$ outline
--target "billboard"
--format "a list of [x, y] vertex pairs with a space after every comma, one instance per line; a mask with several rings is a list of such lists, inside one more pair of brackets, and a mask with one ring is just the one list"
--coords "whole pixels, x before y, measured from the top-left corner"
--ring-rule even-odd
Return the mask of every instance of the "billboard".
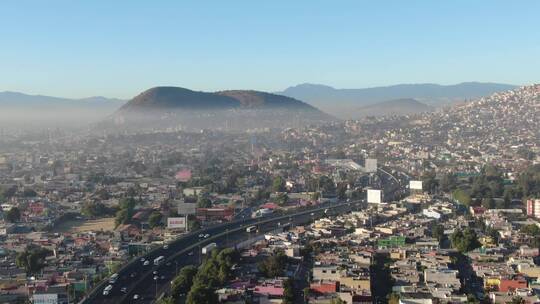
[[377, 159], [366, 159], [365, 162], [365, 171], [369, 173], [376, 172], [377, 170]]
[[191, 170], [187, 169], [183, 169], [183, 170], [178, 171], [175, 176], [176, 180], [180, 182], [187, 182], [191, 179], [192, 175], [192, 174]]
[[58, 298], [58, 294], [54, 293], [56, 294], [34, 294], [32, 297], [33, 303], [40, 304], [55, 304], [59, 303]]
[[186, 227], [186, 221], [185, 217], [169, 217], [167, 220], [167, 227], [170, 229], [185, 229]]
[[367, 201], [368, 203], [381, 204], [382, 202], [382, 192], [381, 190], [369, 189], [367, 191]]
[[178, 205], [178, 214], [183, 215], [188, 215], [195, 214], [196, 212], [197, 204], [195, 203], [184, 203], [180, 202]]
[[423, 190], [423, 186], [422, 181], [412, 180], [409, 183], [409, 188], [412, 190]]

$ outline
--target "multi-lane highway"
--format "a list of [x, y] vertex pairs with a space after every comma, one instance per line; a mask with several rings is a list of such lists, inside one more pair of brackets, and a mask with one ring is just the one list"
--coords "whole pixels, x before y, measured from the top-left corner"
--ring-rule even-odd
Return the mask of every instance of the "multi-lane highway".
[[[261, 218], [247, 218], [211, 227], [188, 234], [169, 244], [168, 248], [160, 247], [145, 255], [144, 259], [151, 262], [145, 266], [140, 257], [127, 264], [118, 272], [119, 276], [112, 289], [108, 295], [103, 295], [103, 290], [109, 283], [104, 282], [97, 286], [81, 303], [152, 303], [161, 292], [166, 290], [179, 269], [190, 264], [199, 264], [201, 259], [201, 248], [210, 243], [214, 242], [221, 247], [231, 246], [249, 238], [254, 234], [246, 233], [246, 228], [253, 225], [257, 226], [259, 233], [267, 232], [275, 229], [284, 224], [299, 225], [323, 216], [326, 210], [334, 212], [348, 212], [352, 206], [350, 203], [324, 204], [290, 213]], [[160, 256], [165, 256], [165, 261], [158, 266], [153, 266], [153, 260]]]

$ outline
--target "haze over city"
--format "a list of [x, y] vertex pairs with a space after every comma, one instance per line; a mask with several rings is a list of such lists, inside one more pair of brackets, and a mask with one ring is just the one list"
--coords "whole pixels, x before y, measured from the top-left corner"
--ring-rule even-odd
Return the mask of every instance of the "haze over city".
[[0, 303], [67, 304], [75, 303], [236, 304], [345, 304], [540, 303], [540, 25], [538, 1], [265, 1], [27, 1], [0, 2]]

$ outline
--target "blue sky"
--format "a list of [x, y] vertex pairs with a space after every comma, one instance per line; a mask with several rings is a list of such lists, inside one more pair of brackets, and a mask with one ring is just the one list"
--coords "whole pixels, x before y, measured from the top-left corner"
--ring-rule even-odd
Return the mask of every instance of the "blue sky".
[[251, 89], [275, 91], [304, 82], [325, 84], [340, 88], [356, 88], [403, 83], [431, 83], [451, 84], [466, 81], [478, 81], [520, 84], [540, 82], [540, 1], [335, 1], [301, 0], [244, 1], [226, 0], [204, 1], [138, 1], [134, 0], [48, 1], [5, 0], [0, 2], [0, 91], [8, 90], [67, 97], [102, 96], [128, 98], [150, 87], [160, 85], [174, 85], [198, 90]]

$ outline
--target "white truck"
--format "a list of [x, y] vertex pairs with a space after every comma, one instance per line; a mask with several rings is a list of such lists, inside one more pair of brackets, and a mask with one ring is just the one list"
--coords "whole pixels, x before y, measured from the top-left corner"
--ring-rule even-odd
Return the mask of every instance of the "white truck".
[[213, 250], [217, 248], [217, 244], [215, 243], [211, 243], [203, 247], [201, 253], [207, 255], [205, 254], [210, 254]]
[[161, 263], [165, 261], [165, 257], [164, 256], [160, 256], [155, 259], [154, 260], [154, 264], [155, 266], [159, 266]]

